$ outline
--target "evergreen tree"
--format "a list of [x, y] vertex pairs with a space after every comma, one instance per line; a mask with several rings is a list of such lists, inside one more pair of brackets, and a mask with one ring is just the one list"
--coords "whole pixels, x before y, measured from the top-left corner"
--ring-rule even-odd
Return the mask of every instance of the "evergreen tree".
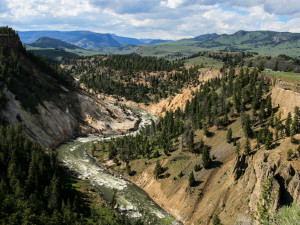
[[245, 152], [244, 150], [245, 154], [246, 155], [248, 156], [250, 154], [251, 150], [250, 143], [248, 138], [246, 138]]
[[250, 117], [247, 113], [246, 115], [242, 117], [243, 121], [242, 120], [243, 124], [243, 129], [246, 137], [250, 137], [252, 136], [251, 121]]
[[191, 187], [195, 186], [196, 182], [193, 172], [191, 172], [189, 176], [189, 186]]
[[189, 133], [188, 142], [188, 146], [190, 147], [188, 147], [190, 152], [195, 153], [195, 149], [194, 138], [194, 132], [192, 129]]
[[232, 140], [232, 130], [230, 127], [227, 132], [226, 139], [229, 144]]
[[202, 154], [202, 157], [203, 167], [206, 169], [209, 167], [212, 161], [210, 157], [210, 155], [209, 151], [206, 146], [204, 146]]
[[270, 116], [272, 112], [272, 102], [271, 95], [268, 95], [267, 100], [266, 109], [267, 107], [267, 115]]
[[291, 161], [292, 159], [293, 152], [292, 149], [289, 149], [287, 153], [287, 161]]
[[265, 142], [265, 146], [267, 150], [271, 149], [272, 139], [272, 133], [268, 131], [267, 135], [266, 133], [265, 136], [266, 134]]
[[222, 224], [218, 216], [219, 215], [214, 215], [214, 217], [212, 219], [212, 224], [215, 225], [222, 225]]
[[163, 173], [163, 169], [160, 164], [158, 160], [156, 163], [156, 165], [154, 171], [154, 175], [155, 179], [158, 179], [161, 173], [162, 174]]
[[204, 123], [203, 130], [205, 136], [208, 137], [209, 135], [209, 133], [208, 128], [206, 123]]
[[285, 132], [287, 137], [289, 137], [291, 133], [291, 129], [292, 117], [290, 112], [289, 111], [288, 116], [285, 123]]
[[261, 122], [263, 121], [265, 117], [265, 113], [264, 102], [262, 101], [260, 105], [259, 118]]
[[264, 70], [265, 66], [264, 68], [264, 62], [261, 60], [258, 66], [258, 69], [260, 72]]
[[298, 106], [296, 106], [294, 112], [295, 113], [292, 125], [292, 129], [294, 130], [294, 134], [296, 134], [300, 132], [300, 111]]
[[194, 166], [194, 171], [196, 172], [201, 170], [201, 166], [197, 164]]

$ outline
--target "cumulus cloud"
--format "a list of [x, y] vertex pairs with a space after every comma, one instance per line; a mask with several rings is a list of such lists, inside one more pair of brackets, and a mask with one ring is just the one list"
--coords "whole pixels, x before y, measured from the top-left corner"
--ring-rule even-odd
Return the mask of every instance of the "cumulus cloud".
[[[238, 0], [121, 0], [46, 0], [0, 0], [0, 25], [8, 25], [20, 30], [44, 30], [48, 29], [57, 30], [90, 30], [105, 33], [115, 33], [119, 35], [143, 38], [155, 38], [176, 39], [195, 36], [206, 33], [216, 32], [217, 33], [232, 33], [238, 30], [260, 30], [258, 29], [283, 31], [300, 32], [300, 28], [298, 25], [300, 21], [300, 4], [299, 0], [254, 0], [250, 1]], [[279, 18], [284, 15], [287, 19], [284, 21]]]

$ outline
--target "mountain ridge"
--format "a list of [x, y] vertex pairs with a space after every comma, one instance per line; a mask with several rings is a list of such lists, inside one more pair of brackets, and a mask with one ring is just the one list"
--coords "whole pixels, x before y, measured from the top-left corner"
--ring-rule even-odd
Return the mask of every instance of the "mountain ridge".
[[19, 36], [23, 43], [29, 44], [34, 42], [38, 39], [45, 36], [50, 38], [54, 38], [63, 41], [76, 45], [83, 48], [89, 48], [112, 47], [119, 47], [127, 45], [139, 45], [151, 43], [151, 42], [158, 43], [169, 41], [170, 40], [152, 39], [140, 39], [128, 37], [119, 36], [114, 34], [106, 33], [100, 33], [89, 31], [50, 31], [44, 30], [46, 31], [18, 31]]
[[34, 47], [49, 48], [58, 48], [62, 49], [66, 48], [71, 49], [81, 49], [81, 47], [71, 44], [61, 40], [47, 37], [42, 37], [40, 38], [34, 42], [30, 44], [30, 45]]

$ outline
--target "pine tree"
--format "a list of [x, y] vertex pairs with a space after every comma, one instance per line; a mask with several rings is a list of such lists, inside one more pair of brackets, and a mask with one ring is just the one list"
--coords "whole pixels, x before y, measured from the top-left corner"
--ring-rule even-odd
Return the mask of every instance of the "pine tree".
[[271, 149], [272, 139], [272, 133], [268, 131], [267, 135], [266, 133], [265, 136], [266, 134], [265, 142], [265, 146], [267, 150]]
[[192, 129], [189, 133], [188, 141], [189, 151], [193, 153], [195, 152], [194, 136], [194, 132]]
[[288, 116], [285, 123], [285, 132], [287, 137], [289, 137], [291, 133], [291, 126], [290, 128], [292, 121], [292, 117], [290, 112], [289, 111]]
[[251, 137], [252, 133], [251, 124], [251, 120], [249, 115], [247, 113], [243, 118], [243, 129], [246, 137]]
[[267, 100], [266, 109], [267, 107], [267, 115], [270, 116], [272, 112], [272, 102], [271, 95], [268, 95]]
[[293, 152], [292, 149], [289, 149], [287, 153], [287, 161], [291, 161], [292, 159]]
[[155, 179], [158, 179], [161, 173], [163, 173], [163, 169], [160, 164], [158, 160], [156, 163], [156, 165], [154, 171], [154, 175]]
[[203, 167], [206, 169], [209, 167], [212, 161], [210, 157], [210, 154], [208, 148], [207, 150], [207, 146], [204, 146], [202, 155]]
[[260, 105], [259, 118], [261, 122], [264, 120], [265, 114], [264, 106], [264, 102], [262, 101]]
[[258, 66], [258, 69], [260, 72], [264, 70], [265, 66], [264, 68], [264, 62], [261, 60]]
[[292, 129], [293, 129], [295, 134], [299, 133], [300, 131], [300, 113], [298, 105], [297, 107], [295, 107], [294, 113], [295, 113], [292, 125]]
[[222, 225], [222, 224], [218, 216], [219, 215], [215, 215], [212, 220], [212, 224], [215, 225]]
[[230, 127], [227, 132], [226, 139], [229, 144], [232, 140], [232, 130]]
[[206, 122], [203, 127], [203, 131], [205, 136], [208, 137], [209, 135], [209, 133]]
[[245, 154], [246, 155], [248, 156], [250, 154], [251, 150], [250, 143], [248, 138], [246, 138], [245, 152], [244, 150]]
[[274, 128], [275, 124], [274, 123], [274, 114], [272, 110], [270, 118], [269, 123], [272, 128]]
[[191, 172], [189, 176], [189, 186], [191, 187], [195, 186], [196, 182], [193, 172]]

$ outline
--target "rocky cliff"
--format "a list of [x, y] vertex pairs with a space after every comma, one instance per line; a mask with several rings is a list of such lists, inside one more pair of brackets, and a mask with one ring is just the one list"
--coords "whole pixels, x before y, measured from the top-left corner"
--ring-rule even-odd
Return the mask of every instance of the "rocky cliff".
[[47, 147], [55, 147], [60, 143], [73, 137], [73, 136], [91, 133], [106, 134], [120, 134], [136, 128], [139, 122], [139, 118], [126, 108], [120, 108], [111, 103], [106, 101], [102, 101], [83, 91], [78, 90], [70, 92], [64, 87], [65, 93], [59, 95], [56, 102], [45, 101], [37, 107], [38, 113], [34, 114], [23, 108], [18, 100], [16, 100], [14, 94], [9, 91], [5, 87], [4, 93], [7, 99], [7, 106], [2, 111], [2, 113], [7, 120], [15, 125], [18, 121], [22, 121], [23, 125], [28, 136], [32, 138]]

